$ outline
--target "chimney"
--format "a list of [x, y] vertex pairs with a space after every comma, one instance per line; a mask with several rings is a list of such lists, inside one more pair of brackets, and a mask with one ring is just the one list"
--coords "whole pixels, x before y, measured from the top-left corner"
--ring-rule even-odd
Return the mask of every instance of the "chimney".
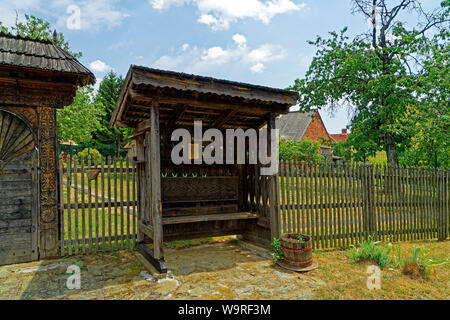
[[342, 129], [342, 133], [343, 135], [347, 135], [348, 134], [348, 130], [346, 129]]

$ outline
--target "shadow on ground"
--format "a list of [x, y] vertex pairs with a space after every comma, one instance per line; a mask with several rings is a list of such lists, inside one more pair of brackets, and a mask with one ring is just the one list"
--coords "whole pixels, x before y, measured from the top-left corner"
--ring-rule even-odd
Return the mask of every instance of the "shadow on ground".
[[[180, 249], [166, 249], [166, 259], [170, 270], [168, 276], [162, 277], [145, 270], [136, 257], [137, 251], [123, 251], [112, 254], [81, 256], [64, 259], [0, 267], [0, 299], [310, 299], [313, 295], [313, 290], [325, 284], [314, 277], [314, 272], [307, 275], [300, 275], [274, 267], [266, 252], [262, 256], [250, 248], [240, 246], [236, 240], [219, 243], [209, 244]], [[69, 290], [66, 285], [68, 277], [67, 267], [72, 264], [81, 265], [81, 290]]]

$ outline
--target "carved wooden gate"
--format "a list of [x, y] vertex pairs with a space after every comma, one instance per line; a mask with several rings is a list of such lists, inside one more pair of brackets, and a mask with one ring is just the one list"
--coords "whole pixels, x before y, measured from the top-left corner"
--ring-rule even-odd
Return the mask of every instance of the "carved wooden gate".
[[10, 264], [35, 260], [38, 258], [36, 225], [37, 221], [37, 172], [36, 168], [37, 156], [34, 137], [32, 132], [25, 122], [9, 112], [0, 110], [0, 264]]

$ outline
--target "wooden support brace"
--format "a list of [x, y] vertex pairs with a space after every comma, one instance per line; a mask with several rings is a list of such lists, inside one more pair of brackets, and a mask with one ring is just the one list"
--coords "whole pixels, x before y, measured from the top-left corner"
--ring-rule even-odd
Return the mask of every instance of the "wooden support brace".
[[146, 246], [144, 242], [140, 242], [138, 245], [138, 249], [144, 258], [148, 261], [156, 268], [158, 272], [163, 273], [167, 273], [167, 266], [166, 262], [163, 258], [157, 259], [152, 251]]

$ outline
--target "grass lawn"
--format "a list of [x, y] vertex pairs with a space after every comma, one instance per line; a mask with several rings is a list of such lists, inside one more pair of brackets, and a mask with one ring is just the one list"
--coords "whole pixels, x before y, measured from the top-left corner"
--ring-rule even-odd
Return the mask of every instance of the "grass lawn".
[[[372, 263], [352, 264], [349, 258], [350, 250], [343, 251], [316, 251], [314, 255], [319, 263], [319, 270], [313, 272], [321, 279], [328, 284], [320, 289], [314, 299], [322, 300], [325, 299], [339, 300], [348, 299], [370, 299], [393, 300], [399, 299], [404, 300], [426, 300], [431, 299], [448, 300], [450, 297], [450, 264], [440, 265], [435, 268], [436, 274], [430, 276], [429, 280], [419, 279], [412, 279], [408, 276], [402, 274], [400, 270], [390, 266], [382, 269], [381, 290], [371, 290], [367, 289], [366, 283], [368, 275], [366, 272], [367, 268]], [[450, 249], [450, 241], [437, 242], [437, 241], [420, 241], [416, 242], [400, 243], [403, 257], [411, 254], [413, 246], [422, 246], [431, 251], [431, 258], [438, 259], [444, 259], [449, 257]], [[390, 254], [393, 259], [396, 254], [395, 250]]]

